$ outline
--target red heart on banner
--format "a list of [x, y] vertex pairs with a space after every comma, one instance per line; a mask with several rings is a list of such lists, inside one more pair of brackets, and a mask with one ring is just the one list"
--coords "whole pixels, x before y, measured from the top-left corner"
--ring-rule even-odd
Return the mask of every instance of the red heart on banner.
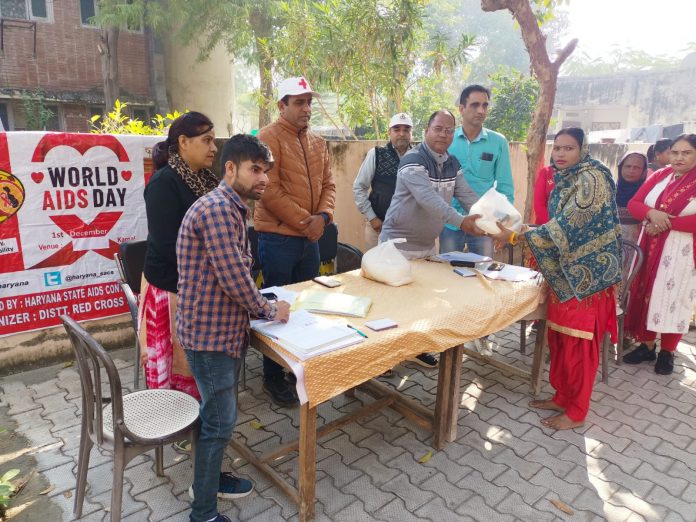
[[129, 170], [123, 170], [121, 173], [122, 178], [126, 181], [128, 181], [130, 180], [132, 176], [132, 172]]
[[43, 181], [44, 177], [44, 173], [42, 172], [32, 172], [31, 175], [32, 180], [36, 183], [39, 184]]

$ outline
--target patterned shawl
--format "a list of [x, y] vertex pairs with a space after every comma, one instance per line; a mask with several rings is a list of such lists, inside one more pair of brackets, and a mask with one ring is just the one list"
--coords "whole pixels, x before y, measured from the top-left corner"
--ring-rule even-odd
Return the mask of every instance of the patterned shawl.
[[195, 173], [178, 153], [172, 147], [169, 150], [168, 164], [172, 168], [180, 175], [184, 182], [191, 190], [199, 198], [212, 190], [218, 186], [220, 181], [210, 169], [202, 169]]
[[600, 162], [591, 158], [584, 149], [580, 163], [566, 169], [559, 169], [553, 163], [555, 187], [550, 196], [548, 207], [550, 218], [549, 222], [526, 233], [526, 238], [540, 270], [560, 301], [565, 302], [574, 297], [580, 300], [594, 294], [619, 282], [622, 276], [621, 246], [619, 241], [621, 232], [615, 199], [616, 188], [609, 169]]

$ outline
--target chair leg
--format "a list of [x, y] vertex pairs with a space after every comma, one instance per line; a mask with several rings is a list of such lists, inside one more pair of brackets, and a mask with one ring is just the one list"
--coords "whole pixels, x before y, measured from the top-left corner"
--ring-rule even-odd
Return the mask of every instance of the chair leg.
[[622, 314], [618, 316], [618, 341], [616, 353], [617, 357], [616, 361], [618, 365], [622, 364], [623, 355], [624, 337], [625, 336], [624, 331], [624, 319], [626, 315]]
[[76, 491], [73, 511], [77, 518], [81, 518], [86, 488], [87, 476], [91, 451], [93, 443], [86, 431], [83, 419], [83, 426], [79, 449], [77, 470]]
[[155, 448], [156, 464], [156, 472], [157, 476], [162, 477], [164, 476], [163, 465], [163, 446], [160, 445]]
[[133, 391], [138, 390], [139, 386], [139, 381], [140, 359], [140, 348], [138, 338], [138, 334], [136, 330], [135, 348], [134, 346], [135, 353], [134, 360], [134, 372]]
[[242, 390], [246, 390], [247, 389], [246, 378], [246, 368], [245, 357], [241, 365], [241, 378]]
[[608, 381], [608, 354], [610, 343], [611, 343], [610, 336], [607, 332], [603, 337], [601, 348], [602, 382], [606, 384]]
[[123, 489], [124, 471], [126, 464], [125, 450], [121, 447], [120, 450], [114, 450], [113, 467], [113, 487], [111, 499], [111, 522], [118, 522], [121, 520], [122, 500]]
[[199, 436], [199, 427], [195, 427], [189, 434], [190, 448], [190, 456], [192, 468], [195, 472], [196, 449], [198, 436]]
[[525, 354], [526, 352], [526, 334], [527, 322], [526, 320], [522, 320], [521, 322], [520, 320], [520, 350], [521, 354]]

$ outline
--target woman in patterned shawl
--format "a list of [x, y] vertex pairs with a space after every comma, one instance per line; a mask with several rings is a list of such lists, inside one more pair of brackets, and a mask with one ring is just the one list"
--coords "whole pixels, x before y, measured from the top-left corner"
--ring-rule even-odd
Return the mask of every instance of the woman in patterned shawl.
[[599, 363], [600, 349], [604, 337], [608, 332], [615, 343], [617, 329], [614, 285], [621, 280], [621, 265], [620, 228], [615, 198], [616, 189], [610, 172], [606, 166], [590, 157], [584, 144], [584, 132], [578, 128], [566, 128], [556, 134], [552, 154], [555, 186], [549, 198], [549, 222], [519, 236], [506, 229], [494, 237], [497, 241], [515, 244], [521, 239], [527, 242], [537, 265], [551, 289], [548, 302], [548, 342], [551, 356], [550, 381], [556, 392], [552, 399], [530, 401], [530, 407], [556, 411], [553, 415], [542, 420], [543, 425], [556, 429], [572, 429], [583, 425], [589, 409], [592, 390]]
[[[645, 260], [633, 284], [627, 313], [626, 330], [642, 343], [637, 348], [624, 356], [623, 361], [630, 364], [656, 360], [655, 372], [664, 375], [672, 374], [674, 366], [674, 353], [683, 334], [687, 332], [696, 294], [696, 134], [684, 134], [675, 139], [671, 146], [671, 165], [655, 172], [642, 186], [628, 204], [628, 210], [633, 217], [643, 223], [639, 244], [645, 255]], [[660, 333], [660, 351], [657, 357], [655, 351], [655, 338]]]
[[175, 247], [179, 227], [187, 210], [197, 199], [217, 186], [220, 182], [210, 169], [217, 149], [214, 142], [213, 122], [206, 116], [197, 112], [188, 112], [173, 121], [168, 133], [168, 138], [154, 146], [153, 159], [157, 170], [146, 186], [144, 195], [148, 224], [148, 236], [139, 317], [139, 338], [141, 349], [141, 362], [144, 366], [147, 388], [162, 388], [182, 391], [200, 400], [200, 395], [188, 366], [184, 352], [176, 337], [175, 317], [178, 276]]

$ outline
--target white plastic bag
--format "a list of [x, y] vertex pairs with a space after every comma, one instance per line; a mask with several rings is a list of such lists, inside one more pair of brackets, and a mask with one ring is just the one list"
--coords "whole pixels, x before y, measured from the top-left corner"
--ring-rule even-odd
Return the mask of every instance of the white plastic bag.
[[495, 224], [498, 220], [507, 228], [515, 232], [519, 232], [522, 227], [522, 216], [517, 210], [508, 200], [506, 196], [496, 191], [495, 188], [491, 188], [475, 203], [474, 203], [469, 211], [469, 215], [480, 214], [482, 217], [476, 220], [475, 225], [490, 234], [496, 234], [500, 232], [499, 227]]
[[363, 255], [361, 265], [361, 276], [396, 287], [408, 284], [413, 282], [410, 263], [399, 250], [395, 247], [395, 243], [401, 243], [406, 242], [406, 238], [397, 238], [382, 243], [369, 250]]

